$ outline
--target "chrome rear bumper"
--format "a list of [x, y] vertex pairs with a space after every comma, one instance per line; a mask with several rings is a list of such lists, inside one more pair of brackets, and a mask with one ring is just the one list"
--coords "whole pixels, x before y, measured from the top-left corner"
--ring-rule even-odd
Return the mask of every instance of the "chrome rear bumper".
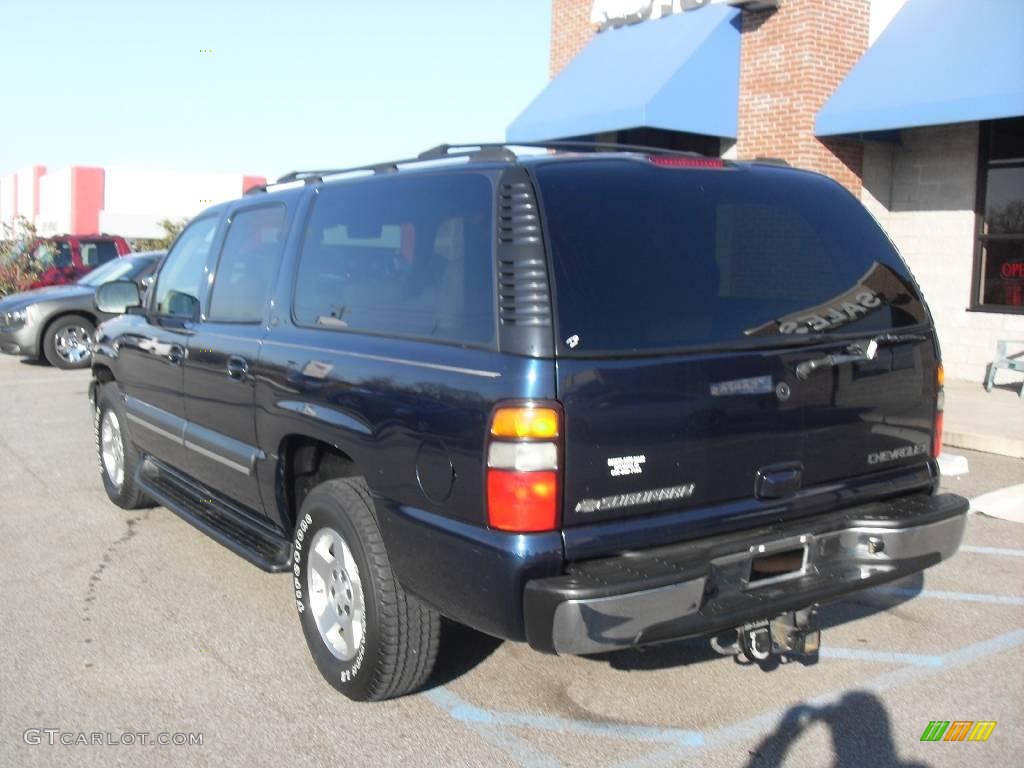
[[[943, 495], [907, 497], [775, 527], [579, 564], [563, 576], [528, 582], [525, 599], [527, 637], [533, 648], [560, 654], [591, 654], [647, 643], [712, 633], [838, 597], [880, 583], [915, 573], [955, 554], [963, 538], [968, 503], [959, 496]], [[799, 567], [772, 578], [753, 578], [752, 561], [776, 551], [803, 552]]]

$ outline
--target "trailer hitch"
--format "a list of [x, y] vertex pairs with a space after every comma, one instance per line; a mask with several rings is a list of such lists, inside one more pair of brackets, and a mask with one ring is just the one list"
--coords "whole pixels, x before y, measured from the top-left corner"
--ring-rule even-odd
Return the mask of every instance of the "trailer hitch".
[[771, 663], [797, 657], [805, 664], [816, 664], [820, 645], [821, 631], [812, 627], [812, 622], [816, 612], [816, 605], [801, 610], [784, 613], [770, 619], [749, 622], [735, 629], [736, 637], [731, 643], [723, 644], [717, 637], [711, 639], [712, 649], [723, 655], [742, 656], [752, 663], [765, 667]]

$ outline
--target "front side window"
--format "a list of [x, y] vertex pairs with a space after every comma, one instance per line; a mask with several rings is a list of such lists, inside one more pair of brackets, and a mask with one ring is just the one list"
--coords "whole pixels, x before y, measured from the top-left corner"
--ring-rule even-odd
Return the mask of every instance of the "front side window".
[[989, 308], [1011, 312], [1024, 312], [1024, 117], [983, 124], [979, 176], [979, 232], [976, 253], [975, 292], [972, 303], [973, 308]]
[[155, 314], [182, 319], [194, 319], [198, 316], [200, 288], [204, 267], [213, 242], [217, 227], [217, 220], [214, 216], [194, 221], [185, 229], [175, 242], [158, 276], [152, 307]]
[[42, 241], [36, 248], [33, 255], [42, 267], [47, 268], [53, 267], [64, 268], [72, 266], [73, 261], [71, 247], [69, 243], [65, 241]]
[[492, 183], [483, 175], [459, 174], [361, 180], [322, 189], [306, 230], [294, 297], [294, 315], [298, 324], [320, 328], [390, 334], [485, 346], [494, 340], [494, 273], [492, 249]]
[[262, 318], [264, 305], [270, 284], [276, 273], [284, 241], [286, 210], [281, 204], [236, 212], [232, 217], [218, 263], [208, 315], [210, 322], [227, 322], [246, 323], [259, 322]]

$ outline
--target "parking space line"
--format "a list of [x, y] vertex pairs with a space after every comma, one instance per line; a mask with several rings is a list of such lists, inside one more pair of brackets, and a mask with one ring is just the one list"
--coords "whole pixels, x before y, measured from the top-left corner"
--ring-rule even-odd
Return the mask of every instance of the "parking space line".
[[466, 722], [491, 724], [499, 726], [520, 727], [546, 731], [618, 738], [626, 740], [645, 742], [659, 742], [691, 747], [698, 746], [703, 743], [703, 734], [698, 731], [616, 723], [605, 723], [529, 713], [497, 711], [468, 704], [446, 689], [434, 689], [443, 692], [435, 701], [445, 707], [453, 718]]
[[1024, 557], [1024, 549], [1003, 548], [982, 546], [966, 545], [961, 545], [958, 551], [964, 552], [1019, 557]]
[[969, 593], [935, 590], [920, 590], [912, 588], [889, 586], [879, 586], [871, 589], [871, 593], [907, 598], [918, 597], [956, 601], [984, 603], [1019, 606], [1024, 606], [1024, 597], [1006, 595]]
[[866, 649], [835, 647], [823, 645], [819, 651], [821, 658], [878, 662], [902, 665], [930, 667], [940, 667], [944, 664], [941, 656], [898, 652], [876, 651]]
[[[707, 732], [693, 730], [575, 720], [563, 717], [517, 712], [504, 712], [472, 705], [446, 688], [439, 686], [424, 695], [454, 719], [465, 724], [524, 768], [546, 768], [560, 765], [557, 759], [505, 729], [512, 727], [594, 736], [612, 737], [642, 743], [669, 743], [668, 749], [617, 764], [615, 768], [653, 768], [678, 764], [684, 758], [704, 750], [717, 749], [769, 732], [791, 708], [779, 709]], [[811, 709], [836, 704], [846, 694], [854, 690], [880, 693], [1024, 645], [1023, 628], [937, 656], [843, 648], [822, 648], [822, 655], [827, 658], [876, 661], [900, 665], [900, 669], [866, 680], [863, 685], [844, 688], [815, 697], [801, 704]]]
[[[939, 666], [905, 666], [870, 679], [860, 685], [841, 689], [812, 698], [802, 704], [808, 707], [819, 707], [838, 704], [844, 695], [852, 691], [879, 693], [913, 683], [1024, 645], [1024, 629], [1019, 629], [943, 654]], [[655, 768], [679, 765], [686, 758], [698, 752], [723, 748], [738, 742], [761, 737], [773, 730], [792, 708], [782, 708], [705, 733], [705, 743], [702, 747], [686, 749], [678, 746], [616, 764], [614, 768]]]
[[[465, 716], [476, 709], [446, 688], [438, 687], [426, 692], [424, 696], [449, 715], [466, 725], [485, 741], [498, 749], [522, 768], [560, 768], [561, 762], [530, 742], [493, 724], [486, 719], [475, 719]], [[461, 713], [464, 717], [459, 717], [454, 713]]]

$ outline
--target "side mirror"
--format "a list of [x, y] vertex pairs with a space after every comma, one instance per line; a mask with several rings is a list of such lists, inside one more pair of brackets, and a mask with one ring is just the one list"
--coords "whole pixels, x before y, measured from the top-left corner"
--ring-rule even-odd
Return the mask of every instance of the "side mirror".
[[98, 287], [95, 293], [94, 302], [97, 309], [101, 313], [117, 315], [126, 313], [131, 307], [137, 307], [141, 305], [141, 299], [138, 285], [134, 281], [126, 280], [119, 280], [107, 283]]

